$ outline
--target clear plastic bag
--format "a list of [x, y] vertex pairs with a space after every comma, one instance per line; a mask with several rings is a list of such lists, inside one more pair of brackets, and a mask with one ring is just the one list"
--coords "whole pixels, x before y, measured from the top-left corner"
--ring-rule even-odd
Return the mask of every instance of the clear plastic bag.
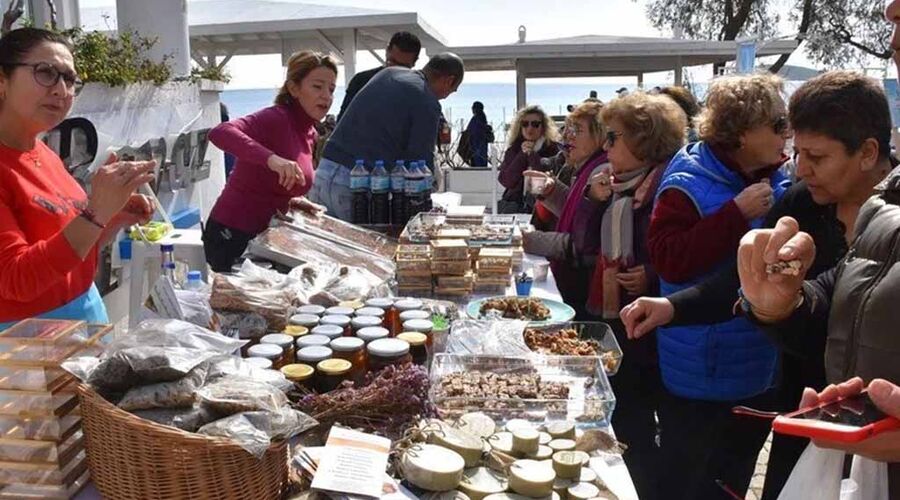
[[199, 428], [208, 423], [214, 421], [217, 417], [214, 413], [203, 407], [198, 406], [186, 408], [173, 408], [141, 410], [132, 411], [133, 414], [140, 417], [162, 425], [166, 425], [190, 432], [196, 432]]
[[288, 439], [319, 424], [315, 420], [302, 412], [287, 408], [275, 411], [254, 411], [235, 414], [205, 425], [198, 430], [200, 434], [223, 437], [234, 440], [237, 444], [258, 458], [262, 457], [273, 439]]
[[210, 361], [210, 367], [207, 377], [207, 382], [213, 382], [222, 377], [229, 376], [238, 376], [270, 384], [284, 392], [286, 392], [293, 388], [293, 383], [285, 378], [283, 373], [277, 370], [257, 368], [248, 363], [244, 359], [233, 356], [228, 356], [214, 359]]
[[118, 337], [107, 346], [107, 354], [112, 353], [125, 348], [143, 346], [180, 347], [212, 351], [218, 354], [231, 354], [247, 342], [226, 337], [218, 333], [185, 321], [170, 319], [156, 319], [142, 322], [135, 328]]
[[186, 321], [205, 328], [213, 328], [213, 312], [209, 303], [210, 295], [209, 291], [175, 290], [175, 294], [183, 314]]
[[887, 463], [877, 462], [858, 456], [853, 457], [850, 479], [842, 481], [845, 452], [838, 450], [820, 448], [810, 443], [799, 459], [777, 500], [790, 500], [812, 498], [819, 500], [883, 500], [888, 498], [888, 482]]
[[196, 391], [205, 383], [209, 367], [207, 363], [203, 363], [193, 368], [186, 376], [175, 381], [158, 383], [131, 388], [124, 395], [118, 404], [119, 408], [127, 411], [163, 408], [175, 408], [191, 406], [196, 402]]
[[252, 411], [276, 411], [289, 402], [283, 392], [268, 383], [237, 376], [225, 376], [207, 385], [198, 391], [201, 402], [205, 407], [222, 415], [231, 415], [236, 413]]
[[523, 333], [529, 322], [523, 321], [495, 321], [462, 319], [455, 321], [452, 326], [451, 333], [447, 342], [447, 353], [511, 356], [527, 356], [532, 352], [524, 342]]
[[239, 311], [257, 313], [264, 317], [270, 330], [281, 331], [287, 323], [288, 312], [297, 300], [297, 294], [292, 284], [284, 280], [278, 281], [249, 276], [229, 275], [218, 274], [214, 277], [210, 301], [210, 305], [214, 310]]

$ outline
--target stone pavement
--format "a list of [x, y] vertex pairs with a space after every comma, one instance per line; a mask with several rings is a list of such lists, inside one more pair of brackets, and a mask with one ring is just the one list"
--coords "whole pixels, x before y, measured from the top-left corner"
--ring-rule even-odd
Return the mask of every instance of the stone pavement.
[[761, 451], [758, 458], [755, 472], [751, 480], [750, 487], [746, 496], [746, 500], [759, 500], [761, 497], [764, 483], [766, 467], [768, 460], [772, 437], [770, 434]]

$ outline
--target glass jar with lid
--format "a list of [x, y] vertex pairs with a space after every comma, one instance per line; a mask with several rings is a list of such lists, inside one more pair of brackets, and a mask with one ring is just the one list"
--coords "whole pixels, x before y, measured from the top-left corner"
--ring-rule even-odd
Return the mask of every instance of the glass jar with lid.
[[368, 299], [365, 303], [365, 307], [376, 307], [386, 311], [393, 307], [394, 299], [387, 297], [380, 298], [374, 298]]
[[403, 332], [396, 337], [409, 343], [413, 363], [422, 366], [427, 365], [428, 357], [428, 352], [426, 347], [427, 337], [426, 335], [420, 332]]
[[407, 332], [419, 332], [425, 334], [427, 338], [426, 346], [430, 349], [432, 345], [432, 333], [434, 326], [433, 321], [426, 319], [411, 319], [403, 322], [403, 330]]
[[284, 374], [285, 378], [294, 383], [298, 388], [302, 388], [311, 391], [315, 389], [315, 371], [313, 367], [307, 364], [299, 363], [284, 365], [280, 371]]
[[295, 362], [294, 340], [292, 336], [281, 333], [274, 333], [263, 336], [260, 340], [260, 344], [272, 344], [277, 345], [282, 348], [284, 361], [283, 364], [291, 364]]
[[324, 306], [312, 304], [300, 306], [297, 310], [297, 313], [302, 314], [309, 314], [313, 315], [320, 316], [324, 315], [326, 309]]
[[351, 379], [355, 382], [361, 381], [366, 371], [366, 354], [365, 341], [358, 337], [341, 337], [332, 340], [329, 347], [332, 349], [334, 358], [346, 359], [351, 362], [352, 366], [351, 371]]
[[284, 333], [291, 336], [295, 340], [310, 333], [310, 331], [307, 327], [298, 325], [286, 325], [284, 331]]
[[383, 318], [385, 314], [385, 310], [380, 308], [367, 306], [354, 311], [357, 317], [366, 316], [372, 316], [380, 318]]
[[348, 336], [352, 336], [351, 321], [350, 316], [346, 315], [326, 315], [321, 318], [320, 324], [325, 325], [327, 324], [340, 326], [344, 331], [343, 335]]
[[410, 346], [408, 342], [397, 338], [382, 338], [384, 339], [375, 340], [367, 345], [367, 352], [368, 368], [370, 372], [376, 372], [390, 366], [398, 366], [412, 362], [412, 357], [410, 354]]
[[271, 361], [274, 369], [279, 369], [286, 363], [284, 362], [283, 349], [277, 345], [273, 344], [266, 344], [260, 343], [250, 347], [248, 350], [248, 357], [258, 357], [268, 359]]
[[355, 335], [363, 340], [368, 344], [373, 341], [390, 337], [389, 336], [389, 332], [386, 328], [380, 327], [368, 327], [359, 330]]
[[383, 316], [383, 321], [382, 326], [390, 330], [391, 330], [393, 324], [399, 324], [398, 318], [399, 313], [393, 305], [395, 300], [391, 298], [371, 298], [366, 301], [366, 307], [375, 307], [381, 309], [385, 312]]
[[316, 335], [310, 334], [297, 340], [296, 348], [300, 349], [313, 346], [328, 346], [330, 342], [330, 338], [324, 335]]
[[294, 325], [303, 326], [311, 330], [313, 328], [320, 323], [320, 318], [318, 315], [301, 313], [292, 315], [290, 319], [290, 324]]
[[320, 393], [325, 393], [336, 389], [346, 380], [350, 379], [352, 366], [350, 361], [343, 359], [332, 358], [319, 362], [315, 368], [318, 374], [317, 381], [318, 389]]
[[296, 356], [299, 363], [315, 366], [321, 361], [329, 359], [333, 356], [333, 352], [329, 347], [323, 346], [310, 346], [298, 350]]
[[432, 316], [430, 312], [423, 310], [410, 310], [402, 312], [399, 316], [401, 324], [407, 321], [415, 319], [426, 320], [430, 320]]
[[403, 321], [400, 316], [407, 311], [421, 310], [424, 306], [424, 304], [420, 299], [407, 298], [405, 299], [397, 300], [394, 304], [393, 309], [395, 314], [392, 318], [392, 322], [390, 327], [392, 336], [395, 336], [403, 331], [402, 326]]
[[338, 325], [334, 324], [324, 324], [316, 327], [312, 330], [312, 334], [317, 335], [323, 335], [332, 339], [343, 336], [344, 332], [344, 328]]
[[354, 308], [342, 306], [334, 306], [326, 309], [324, 316], [334, 315], [345, 316], [352, 316], [356, 310]]
[[353, 332], [357, 332], [362, 329], [372, 327], [382, 327], [382, 318], [375, 316], [359, 316], [352, 319], [351, 323]]

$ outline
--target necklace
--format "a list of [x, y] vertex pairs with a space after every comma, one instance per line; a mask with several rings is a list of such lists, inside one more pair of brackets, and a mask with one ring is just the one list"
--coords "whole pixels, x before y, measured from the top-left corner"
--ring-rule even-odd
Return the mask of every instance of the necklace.
[[22, 156], [30, 160], [35, 168], [41, 168], [42, 165], [38, 157], [36, 152], [32, 150], [24, 151], [12, 146], [5, 141], [0, 137], [0, 144], [8, 148], [18, 152], [22, 154]]

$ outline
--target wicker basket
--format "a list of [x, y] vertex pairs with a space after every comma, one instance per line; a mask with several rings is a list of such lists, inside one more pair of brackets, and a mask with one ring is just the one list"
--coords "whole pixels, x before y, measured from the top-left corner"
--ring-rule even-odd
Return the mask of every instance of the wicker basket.
[[119, 500], [178, 499], [278, 499], [283, 497], [288, 487], [288, 447], [285, 441], [274, 443], [266, 452], [262, 459], [258, 459], [230, 441], [186, 432], [145, 420], [120, 409], [107, 401], [87, 385], [80, 384], [78, 389], [81, 401], [81, 409], [88, 460], [93, 481], [104, 498]]

